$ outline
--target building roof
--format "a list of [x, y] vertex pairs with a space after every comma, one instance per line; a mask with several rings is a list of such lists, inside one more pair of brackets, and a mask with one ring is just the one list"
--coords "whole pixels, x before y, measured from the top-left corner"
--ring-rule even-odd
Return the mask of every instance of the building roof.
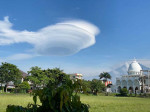
[[140, 73], [140, 72], [142, 69], [138, 62], [135, 60], [129, 65], [128, 72], [128, 73], [130, 76], [132, 72], [132, 76], [134, 72], [136, 75], [136, 73]]
[[22, 72], [22, 77], [24, 78], [28, 76], [28, 74], [20, 70], [21, 74]]

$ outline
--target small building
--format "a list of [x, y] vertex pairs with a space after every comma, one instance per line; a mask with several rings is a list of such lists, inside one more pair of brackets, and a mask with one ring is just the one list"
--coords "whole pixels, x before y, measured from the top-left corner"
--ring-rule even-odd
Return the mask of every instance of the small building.
[[106, 88], [108, 85], [112, 85], [112, 82], [110, 81], [106, 81], [105, 84]]
[[75, 74], [70, 74], [69, 73], [70, 77], [71, 80], [82, 79], [83, 75], [78, 73], [73, 73]]
[[106, 92], [109, 93], [113, 92], [112, 91], [112, 89], [111, 91], [112, 81], [102, 81], [102, 83], [104, 83], [106, 88]]

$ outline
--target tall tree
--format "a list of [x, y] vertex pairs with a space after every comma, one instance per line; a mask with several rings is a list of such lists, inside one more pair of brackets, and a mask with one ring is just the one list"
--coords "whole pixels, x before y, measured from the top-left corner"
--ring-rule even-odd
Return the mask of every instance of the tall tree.
[[33, 66], [29, 72], [28, 70], [28, 74], [31, 76], [28, 76], [28, 79], [33, 83], [33, 87], [36, 88], [39, 86], [39, 87], [44, 86], [46, 86], [49, 82], [53, 85], [57, 86], [62, 84], [63, 82], [64, 84], [65, 79], [70, 77], [66, 76], [64, 72], [58, 68], [43, 70], [40, 68], [36, 66], [34, 68]]
[[100, 74], [99, 77], [101, 80], [102, 78], [105, 83], [107, 81], [107, 79], [111, 79], [111, 75], [107, 72], [104, 72]]
[[41, 68], [37, 66], [33, 67], [31, 67], [31, 69], [32, 70], [28, 71], [29, 76], [26, 78], [32, 82], [34, 89], [38, 87], [36, 86], [41, 86], [42, 82], [44, 77], [43, 72]]
[[93, 93], [93, 94], [97, 95], [97, 93], [104, 90], [105, 86], [101, 81], [97, 79], [93, 79], [91, 83], [91, 89]]
[[56, 87], [61, 86], [64, 82], [65, 84], [67, 79], [68, 80], [71, 78], [63, 72], [63, 70], [58, 69], [60, 68], [52, 68], [54, 69], [50, 69], [44, 70], [45, 73], [48, 78], [49, 79], [45, 82], [47, 82], [52, 85]]
[[86, 88], [86, 92], [91, 93], [92, 92], [91, 89], [91, 81], [89, 80], [84, 80], [83, 78], [82, 82], [83, 86], [87, 87]]
[[9, 82], [11, 81], [15, 83], [17, 81], [21, 78], [21, 73], [19, 69], [18, 70], [17, 66], [9, 63], [4, 62], [6, 63], [2, 63], [2, 65], [0, 67], [0, 76], [1, 84], [4, 83], [6, 83], [5, 87], [6, 85], [6, 93], [7, 91], [7, 87]]

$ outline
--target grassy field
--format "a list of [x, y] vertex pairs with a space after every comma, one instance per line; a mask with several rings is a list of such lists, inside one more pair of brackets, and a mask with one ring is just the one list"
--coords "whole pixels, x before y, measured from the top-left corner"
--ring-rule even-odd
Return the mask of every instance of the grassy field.
[[150, 99], [146, 98], [142, 98], [130, 97], [121, 97], [105, 96], [82, 96], [81, 99], [83, 102], [89, 104], [91, 106], [90, 111], [91, 112], [150, 112]]
[[[81, 95], [81, 98], [82, 102], [89, 104], [91, 108], [90, 107], [90, 112], [150, 112], [150, 99], [148, 98], [144, 98], [126, 97], [122, 97], [104, 96], [91, 96]], [[5, 112], [7, 105], [10, 104], [26, 106], [29, 102], [32, 103], [32, 97], [31, 97], [28, 95], [18, 95], [8, 94], [6, 95], [0, 95], [0, 112]]]

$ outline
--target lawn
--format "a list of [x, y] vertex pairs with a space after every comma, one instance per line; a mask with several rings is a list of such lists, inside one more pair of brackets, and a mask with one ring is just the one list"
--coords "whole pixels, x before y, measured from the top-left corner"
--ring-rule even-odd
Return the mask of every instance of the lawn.
[[30, 102], [33, 103], [32, 98], [32, 96], [31, 98], [29, 94], [24, 95], [20, 94], [20, 95], [11, 94], [7, 94], [6, 96], [6, 94], [4, 95], [0, 94], [0, 112], [5, 112], [6, 110], [6, 108], [8, 104], [17, 105], [28, 106], [26, 105]]
[[148, 98], [144, 98], [128, 97], [121, 97], [105, 96], [81, 96], [81, 100], [85, 103], [89, 104], [91, 106], [90, 111], [91, 112], [150, 112], [150, 99]]
[[[150, 99], [148, 98], [144, 98], [126, 97], [122, 97], [104, 96], [91, 96], [81, 95], [81, 98], [82, 102], [89, 104], [91, 108], [90, 107], [90, 112], [150, 112]], [[0, 112], [5, 112], [7, 105], [10, 104], [26, 106], [28, 103], [29, 101], [31, 104], [33, 98], [28, 95], [20, 95], [8, 94], [6, 95], [0, 95]]]

